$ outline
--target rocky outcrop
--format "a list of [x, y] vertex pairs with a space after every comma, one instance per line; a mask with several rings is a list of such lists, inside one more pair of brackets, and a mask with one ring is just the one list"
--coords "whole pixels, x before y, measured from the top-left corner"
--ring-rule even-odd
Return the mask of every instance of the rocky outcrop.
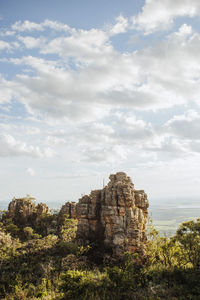
[[104, 247], [105, 252], [111, 252], [113, 256], [121, 256], [126, 251], [142, 253], [144, 252], [146, 240], [145, 227], [148, 211], [147, 213], [148, 203], [147, 196], [143, 190], [135, 190], [131, 179], [124, 172], [119, 172], [113, 175], [110, 175], [110, 181], [107, 186], [100, 190], [92, 191], [90, 195], [82, 197], [79, 201], [77, 208], [78, 225], [77, 238], [81, 243], [85, 244], [93, 242], [100, 242]]
[[35, 223], [38, 224], [41, 220], [42, 215], [49, 215], [50, 213], [50, 211], [47, 205], [42, 203], [39, 203], [36, 208], [36, 214]]
[[64, 220], [66, 217], [70, 218], [77, 219], [77, 203], [75, 202], [66, 202], [61, 208], [58, 215], [58, 221], [57, 219], [58, 227], [58, 231], [63, 224], [64, 222]]
[[9, 203], [8, 210], [8, 217], [11, 218], [14, 223], [18, 225], [22, 225], [27, 224], [27, 227], [33, 220], [33, 216], [36, 212], [36, 206], [34, 201], [35, 199], [30, 197], [28, 194], [26, 197], [22, 198], [17, 198], [19, 199], [13, 198], [13, 200]]
[[75, 202], [66, 202], [61, 208], [60, 212], [59, 213], [58, 217], [61, 218], [64, 216], [69, 216], [67, 217], [72, 218], [76, 219], [77, 218], [77, 214], [76, 207], [77, 203]]
[[28, 226], [34, 226], [40, 222], [41, 218], [42, 215], [51, 213], [50, 212], [48, 206], [45, 204], [39, 203], [36, 207], [35, 201], [33, 200], [36, 200], [28, 195], [26, 197], [22, 198], [15, 198], [9, 203], [8, 210], [6, 217], [7, 218], [11, 218], [13, 222], [17, 225], [21, 227]]
[[92, 243], [99, 246], [103, 255], [109, 254], [113, 257], [118, 257], [122, 256], [124, 252], [128, 251], [132, 253], [136, 252], [143, 255], [147, 238], [146, 239], [145, 229], [148, 211], [148, 203], [147, 196], [143, 190], [136, 190], [130, 178], [123, 171], [109, 176], [110, 181], [103, 189], [93, 191], [88, 195], [83, 196], [78, 203], [72, 202], [68, 202], [63, 205], [58, 215], [50, 216], [50, 212], [46, 204], [35, 204], [34, 199], [29, 196], [18, 199], [13, 199], [8, 208], [7, 217], [11, 218], [15, 224], [21, 228], [30, 226], [36, 230], [40, 230], [40, 234], [47, 235], [51, 229], [58, 232], [64, 223], [65, 217], [78, 219], [78, 225], [76, 237], [80, 244], [86, 245]]

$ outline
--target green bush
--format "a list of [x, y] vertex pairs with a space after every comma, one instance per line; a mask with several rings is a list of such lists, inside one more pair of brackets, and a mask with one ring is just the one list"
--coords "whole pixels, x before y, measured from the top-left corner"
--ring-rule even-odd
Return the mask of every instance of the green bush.
[[[54, 229], [58, 227], [56, 223], [56, 217], [43, 214], [41, 222], [37, 224], [38, 228], [33, 227], [29, 224], [19, 228], [9, 218], [1, 220], [0, 229], [0, 299], [13, 300], [34, 299], [41, 299], [48, 300], [52, 299], [81, 300], [148, 300], [200, 300], [200, 220], [185, 222], [181, 224], [175, 236], [170, 238], [160, 236], [158, 232], [151, 227], [145, 256], [141, 257], [137, 254], [125, 253], [123, 258], [111, 262], [104, 264], [102, 258], [104, 249], [100, 243], [85, 247], [78, 245], [75, 239], [76, 221], [64, 217], [57, 233]], [[52, 228], [56, 234], [48, 234]]]
[[197, 219], [197, 221], [190, 221], [182, 223], [177, 231], [175, 238], [175, 239], [179, 244], [183, 253], [185, 264], [189, 263], [195, 268], [200, 268], [200, 219]]
[[105, 279], [106, 274], [103, 273], [87, 271], [82, 271], [68, 270], [62, 277], [62, 282], [60, 286], [60, 290], [64, 293], [61, 299], [76, 300], [78, 299], [83, 300], [90, 300], [88, 299], [95, 300], [102, 299], [100, 300], [106, 299], [106, 292], [107, 292], [104, 285]]

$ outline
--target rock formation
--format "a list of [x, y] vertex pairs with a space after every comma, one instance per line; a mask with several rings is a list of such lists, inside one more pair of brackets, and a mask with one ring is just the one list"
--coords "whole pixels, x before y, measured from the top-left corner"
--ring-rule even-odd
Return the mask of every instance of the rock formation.
[[[68, 202], [63, 205], [58, 215], [53, 218], [49, 218], [49, 210], [45, 203], [36, 205], [30, 196], [18, 199], [13, 199], [8, 208], [7, 217], [12, 219], [13, 223], [21, 228], [31, 226], [37, 230], [40, 226], [46, 234], [51, 230], [55, 230], [56, 225], [58, 233], [66, 215], [70, 218], [78, 219], [78, 225], [76, 237], [80, 244], [86, 245], [92, 243], [98, 245], [101, 249], [103, 255], [108, 253], [113, 257], [118, 257], [122, 256], [124, 252], [128, 251], [132, 253], [136, 252], [142, 255], [145, 250], [146, 238], [145, 229], [148, 211], [147, 212], [148, 204], [147, 196], [143, 190], [135, 190], [131, 179], [124, 172], [119, 172], [110, 176], [110, 182], [101, 190], [97, 190], [93, 191], [88, 195], [83, 196], [78, 203], [72, 202]], [[46, 219], [41, 216], [47, 216]]]
[[58, 215], [57, 224], [58, 231], [59, 233], [60, 229], [64, 222], [65, 217], [76, 219], [77, 219], [77, 203], [75, 202], [66, 202], [61, 208]]
[[42, 215], [49, 215], [50, 213], [50, 211], [47, 205], [42, 203], [39, 203], [36, 207], [36, 214], [35, 223], [38, 224], [40, 222]]
[[31, 226], [35, 225], [40, 221], [42, 214], [48, 214], [50, 213], [49, 209], [46, 204], [39, 203], [36, 207], [34, 200], [36, 200], [28, 195], [26, 197], [17, 199], [15, 198], [10, 202], [8, 207], [7, 218], [11, 218], [14, 223], [19, 226]]
[[148, 211], [147, 213], [148, 203], [147, 196], [143, 190], [135, 190], [131, 179], [124, 172], [119, 172], [114, 175], [110, 175], [108, 185], [101, 190], [92, 191], [90, 195], [82, 197], [79, 201], [77, 208], [78, 227], [77, 234], [77, 238], [81, 243], [85, 244], [93, 242], [100, 242], [104, 247], [105, 252], [110, 251], [113, 256], [121, 256], [126, 251], [143, 253], [144, 251], [146, 240], [145, 227]]
[[60, 212], [59, 213], [58, 218], [62, 218], [64, 216], [69, 216], [67, 217], [72, 218], [76, 219], [77, 218], [77, 214], [76, 207], [77, 203], [75, 202], [66, 202], [61, 208]]

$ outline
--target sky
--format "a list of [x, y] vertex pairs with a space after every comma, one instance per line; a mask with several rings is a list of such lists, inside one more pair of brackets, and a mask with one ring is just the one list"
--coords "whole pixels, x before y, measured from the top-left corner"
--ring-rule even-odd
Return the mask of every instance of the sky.
[[0, 0], [0, 183], [0, 201], [9, 201], [14, 197], [22, 197], [28, 194], [43, 202], [55, 202], [76, 201], [84, 194], [88, 194], [92, 189], [102, 188], [103, 182], [108, 183], [109, 174], [123, 170], [131, 177], [136, 189], [144, 189], [150, 201], [162, 202], [167, 199], [199, 197], [200, 191], [200, 24], [200, 0], [124, 0], [83, 0]]

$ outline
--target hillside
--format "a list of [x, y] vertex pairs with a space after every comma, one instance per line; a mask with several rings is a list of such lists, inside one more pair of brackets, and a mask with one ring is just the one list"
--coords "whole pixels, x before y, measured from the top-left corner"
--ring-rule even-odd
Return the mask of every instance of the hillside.
[[200, 299], [200, 289], [199, 285], [200, 275], [200, 219], [183, 223], [172, 237], [161, 237], [152, 224], [150, 219], [147, 224], [148, 203], [147, 196], [144, 191], [135, 189], [131, 179], [123, 172], [110, 175], [110, 182], [101, 190], [92, 191], [90, 195], [81, 197], [78, 204], [66, 202], [58, 212], [51, 212], [45, 203], [36, 204], [34, 198], [28, 197], [11, 200], [7, 211], [2, 212], [0, 224], [0, 299], [77, 299], [90, 300], [131, 299]]

